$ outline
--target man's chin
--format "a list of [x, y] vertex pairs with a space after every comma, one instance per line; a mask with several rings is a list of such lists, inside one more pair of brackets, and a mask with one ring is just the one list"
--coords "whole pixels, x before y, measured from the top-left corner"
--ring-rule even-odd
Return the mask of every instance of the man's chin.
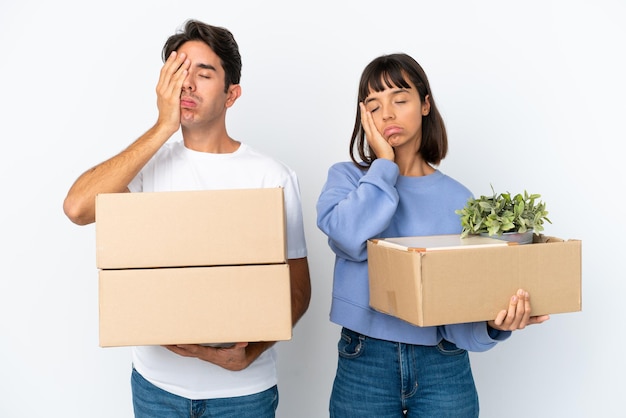
[[183, 111], [181, 114], [181, 125], [185, 126], [186, 124], [188, 125], [192, 125], [195, 120], [195, 114], [192, 112], [187, 111]]

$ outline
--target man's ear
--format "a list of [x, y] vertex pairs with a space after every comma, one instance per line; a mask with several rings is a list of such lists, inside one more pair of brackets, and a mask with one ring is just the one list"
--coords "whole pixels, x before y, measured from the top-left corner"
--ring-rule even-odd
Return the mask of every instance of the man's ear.
[[227, 95], [228, 95], [226, 102], [226, 106], [227, 108], [232, 106], [235, 102], [241, 95], [241, 87], [238, 83], [233, 85], [229, 86]]

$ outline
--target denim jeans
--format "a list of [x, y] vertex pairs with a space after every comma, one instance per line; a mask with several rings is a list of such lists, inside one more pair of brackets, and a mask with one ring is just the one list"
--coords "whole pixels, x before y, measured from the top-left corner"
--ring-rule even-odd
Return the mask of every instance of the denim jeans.
[[192, 400], [172, 394], [153, 385], [144, 378], [133, 368], [131, 378], [131, 382], [134, 413], [136, 418], [207, 418], [211, 417], [228, 418], [274, 418], [278, 403], [278, 391], [276, 386], [262, 392], [252, 395], [229, 398], [224, 398], [200, 400]]
[[338, 366], [332, 390], [329, 409], [331, 418], [397, 418], [402, 417], [471, 418], [478, 417], [479, 410], [478, 397], [467, 352], [444, 340], [436, 346], [421, 346], [374, 339], [343, 328], [338, 345]]

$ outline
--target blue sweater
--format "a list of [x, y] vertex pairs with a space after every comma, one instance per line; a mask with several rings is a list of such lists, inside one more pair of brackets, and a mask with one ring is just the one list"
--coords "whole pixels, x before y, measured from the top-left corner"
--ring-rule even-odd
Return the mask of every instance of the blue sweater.
[[510, 336], [510, 332], [495, 332], [494, 338], [490, 338], [486, 322], [480, 322], [431, 327], [418, 327], [402, 320], [373, 310], [369, 305], [369, 295], [367, 257], [367, 240], [373, 238], [450, 234], [460, 233], [462, 228], [459, 217], [454, 211], [463, 207], [472, 194], [464, 185], [436, 170], [433, 174], [420, 177], [399, 176], [399, 166], [388, 160], [377, 158], [367, 170], [361, 170], [351, 162], [336, 163], [329, 169], [328, 177], [317, 203], [317, 225], [328, 237], [329, 246], [336, 255], [333, 286], [333, 294], [330, 318], [332, 322], [371, 337], [384, 340], [423, 345], [435, 345], [443, 338], [469, 351], [484, 351]]

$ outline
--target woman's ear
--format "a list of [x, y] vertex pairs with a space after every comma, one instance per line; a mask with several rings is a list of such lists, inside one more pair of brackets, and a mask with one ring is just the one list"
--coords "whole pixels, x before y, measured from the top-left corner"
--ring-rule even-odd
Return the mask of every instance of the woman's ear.
[[427, 116], [430, 112], [430, 96], [428, 95], [426, 95], [423, 103], [422, 104], [422, 116]]

